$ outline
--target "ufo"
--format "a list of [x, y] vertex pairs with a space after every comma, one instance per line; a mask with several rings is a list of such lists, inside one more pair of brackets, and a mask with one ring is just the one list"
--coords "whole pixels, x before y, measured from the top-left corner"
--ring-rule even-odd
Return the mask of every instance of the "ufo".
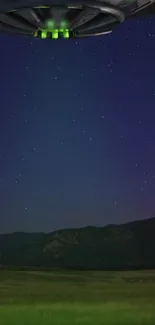
[[92, 37], [103, 36], [112, 32], [128, 19], [139, 18], [143, 16], [153, 15], [155, 12], [155, 1], [141, 0], [91, 0], [41, 0], [0, 0], [0, 33], [8, 33], [25, 37], [40, 39], [44, 40], [49, 39], [54, 40], [65, 39], [64, 40]]

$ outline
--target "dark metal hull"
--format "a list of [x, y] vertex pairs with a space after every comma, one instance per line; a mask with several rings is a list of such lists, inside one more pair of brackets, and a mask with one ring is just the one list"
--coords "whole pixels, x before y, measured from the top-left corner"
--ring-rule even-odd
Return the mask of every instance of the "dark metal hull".
[[84, 1], [72, 0], [69, 3], [65, 0], [41, 0], [0, 0], [0, 31], [9, 33], [26, 35], [30, 37], [47, 38], [56, 39], [60, 37], [69, 38], [79, 38], [102, 35], [112, 32], [113, 30], [127, 19], [131, 19], [139, 16], [155, 14], [155, 1], [139, 0], [108, 0], [105, 1], [101, 0], [98, 1], [94, 0], [82, 0]]

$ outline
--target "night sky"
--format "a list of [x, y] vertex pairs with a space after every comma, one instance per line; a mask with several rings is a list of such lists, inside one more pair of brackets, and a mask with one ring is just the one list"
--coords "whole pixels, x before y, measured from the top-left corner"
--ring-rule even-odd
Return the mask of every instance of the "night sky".
[[16, 231], [42, 231], [49, 232], [59, 228], [76, 227], [90, 225], [103, 226], [110, 223], [124, 223], [128, 221], [147, 218], [155, 215], [155, 17], [151, 17], [124, 23], [110, 35], [76, 41], [66, 41], [36, 40], [9, 35], [1, 34], [0, 69], [1, 76], [0, 89], [0, 233]]

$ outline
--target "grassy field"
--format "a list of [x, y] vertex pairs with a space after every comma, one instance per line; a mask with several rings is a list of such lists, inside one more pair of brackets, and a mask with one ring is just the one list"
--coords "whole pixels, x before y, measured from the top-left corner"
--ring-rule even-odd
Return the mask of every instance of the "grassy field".
[[48, 272], [34, 271], [8, 271], [0, 270], [0, 324], [5, 325], [89, 325], [155, 325], [155, 271], [115, 272], [104, 272], [100, 271], [92, 272], [84, 271], [52, 271]]

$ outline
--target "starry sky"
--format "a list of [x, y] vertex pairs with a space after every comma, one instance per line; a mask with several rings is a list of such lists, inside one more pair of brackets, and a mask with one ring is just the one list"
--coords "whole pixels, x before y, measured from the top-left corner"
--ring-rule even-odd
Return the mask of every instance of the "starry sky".
[[0, 233], [18, 231], [39, 231], [49, 232], [59, 228], [78, 227], [89, 225], [102, 226], [113, 223], [118, 224], [133, 220], [151, 217], [155, 215], [155, 59], [155, 16], [126, 22], [110, 35], [100, 37], [68, 41], [34, 40], [17, 36], [1, 34], [0, 69], [1, 73], [0, 92]]

